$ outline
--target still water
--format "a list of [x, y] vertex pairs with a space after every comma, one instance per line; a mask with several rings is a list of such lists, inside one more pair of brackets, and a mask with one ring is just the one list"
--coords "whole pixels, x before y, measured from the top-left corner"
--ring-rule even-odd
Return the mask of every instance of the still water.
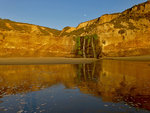
[[100, 61], [89, 64], [70, 64], [36, 65], [0, 65], [0, 113], [57, 113], [150, 113], [150, 62], [123, 61], [103, 60], [105, 61]]

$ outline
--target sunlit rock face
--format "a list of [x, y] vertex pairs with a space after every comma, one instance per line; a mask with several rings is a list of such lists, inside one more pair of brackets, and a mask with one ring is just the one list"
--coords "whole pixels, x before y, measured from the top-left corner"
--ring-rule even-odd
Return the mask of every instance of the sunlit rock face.
[[[146, 55], [150, 54], [150, 11], [150, 2], [145, 2], [147, 3], [140, 4], [129, 9], [121, 13], [113, 15], [107, 15], [103, 17], [104, 20], [108, 20], [109, 21], [99, 22], [99, 24], [97, 26], [96, 31], [99, 36], [100, 42], [101, 42], [100, 46], [102, 47], [102, 55], [105, 56], [129, 56]], [[112, 16], [112, 20], [111, 18]]]
[[99, 37], [101, 41], [101, 44], [104, 56], [128, 56], [145, 55], [150, 54], [150, 11], [150, 2], [146, 2], [146, 3], [141, 4], [133, 7], [121, 13], [117, 18], [113, 19], [107, 23], [101, 24], [97, 26], [97, 30]]
[[128, 9], [121, 13], [109, 14], [104, 15], [96, 19], [79, 24], [75, 30], [67, 34], [67, 35], [84, 36], [93, 34], [97, 34], [99, 38], [100, 43], [99, 46], [102, 50], [99, 56], [129, 56], [146, 55], [150, 54], [150, 2], [146, 2], [141, 4], [140, 4]]
[[33, 56], [37, 57], [54, 56], [61, 56], [72, 57], [73, 55], [73, 53], [74, 43], [72, 38], [64, 37], [59, 37], [60, 31], [53, 29], [48, 28], [35, 25], [28, 24], [15, 22], [9, 20], [1, 19], [0, 18], [0, 22], [3, 24], [0, 24], [0, 57], [24, 57]]

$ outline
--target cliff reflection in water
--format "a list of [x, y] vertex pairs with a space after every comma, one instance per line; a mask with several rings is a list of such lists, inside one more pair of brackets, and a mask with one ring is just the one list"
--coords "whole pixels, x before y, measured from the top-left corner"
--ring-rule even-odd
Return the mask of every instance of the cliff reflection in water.
[[[92, 94], [95, 96], [101, 97], [103, 101], [110, 102], [119, 102], [123, 101], [132, 106], [145, 109], [150, 110], [150, 62], [138, 62], [122, 61], [104, 60], [94, 65], [95, 69], [93, 67], [93, 70], [88, 69], [92, 69], [87, 66], [86, 70], [89, 70], [85, 73], [87, 74], [82, 74], [82, 79], [80, 78], [78, 79], [82, 81], [78, 85], [78, 86], [82, 92]], [[92, 73], [88, 78], [89, 72], [89, 71], [93, 72]], [[91, 71], [96, 71], [94, 72]]]
[[21, 93], [25, 93], [33, 91], [37, 91], [41, 89], [49, 87], [53, 85], [62, 83], [63, 84], [67, 87], [70, 88], [75, 86], [74, 79], [76, 76], [76, 69], [74, 65], [69, 65], [65, 64], [67, 65], [15, 65], [9, 66], [11, 65], [3, 66], [1, 64], [0, 69], [0, 90], [1, 96], [5, 95]]
[[57, 84], [63, 84], [65, 87], [70, 89], [79, 88], [81, 92], [86, 94], [90, 94], [97, 97], [102, 98], [103, 101], [108, 102], [119, 102], [123, 101], [132, 106], [145, 109], [150, 110], [150, 76], [150, 62], [143, 62], [117, 61], [105, 60], [101, 61], [91, 64], [83, 64], [75, 65], [71, 64], [53, 65], [0, 65], [0, 97], [2, 98], [8, 95], [16, 94], [21, 93], [26, 93], [39, 90], [50, 87]]

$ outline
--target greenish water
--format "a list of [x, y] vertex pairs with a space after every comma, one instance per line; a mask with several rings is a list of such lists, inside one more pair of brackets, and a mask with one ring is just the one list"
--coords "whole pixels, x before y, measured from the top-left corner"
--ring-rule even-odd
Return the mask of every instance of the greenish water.
[[150, 111], [150, 62], [124, 61], [106, 60], [95, 62], [88, 64], [64, 64], [42, 65], [0, 65], [0, 113], [42, 113], [40, 112], [47, 113], [149, 113]]

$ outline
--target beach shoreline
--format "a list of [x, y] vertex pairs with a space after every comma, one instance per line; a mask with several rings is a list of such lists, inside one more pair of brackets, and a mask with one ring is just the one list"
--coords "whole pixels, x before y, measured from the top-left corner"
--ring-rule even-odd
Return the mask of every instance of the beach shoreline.
[[78, 64], [91, 63], [96, 61], [99, 59], [93, 58], [71, 58], [55, 57], [18, 57], [14, 58], [0, 58], [0, 65], [39, 65], [44, 64], [42, 65], [46, 64], [44, 65], [49, 64]]
[[101, 60], [116, 60], [131, 61], [150, 61], [150, 55], [146, 56], [139, 56], [123, 57], [104, 57], [99, 59], [93, 58], [73, 58], [57, 57], [18, 57], [12, 58], [14, 57], [10, 58], [0, 58], [0, 65], [39, 65], [46, 64], [44, 65], [51, 64], [81, 64], [90, 63]]
[[99, 59], [103, 60], [118, 60], [131, 61], [150, 61], [150, 55], [146, 55], [148, 56], [137, 56], [123, 57], [105, 57]]

